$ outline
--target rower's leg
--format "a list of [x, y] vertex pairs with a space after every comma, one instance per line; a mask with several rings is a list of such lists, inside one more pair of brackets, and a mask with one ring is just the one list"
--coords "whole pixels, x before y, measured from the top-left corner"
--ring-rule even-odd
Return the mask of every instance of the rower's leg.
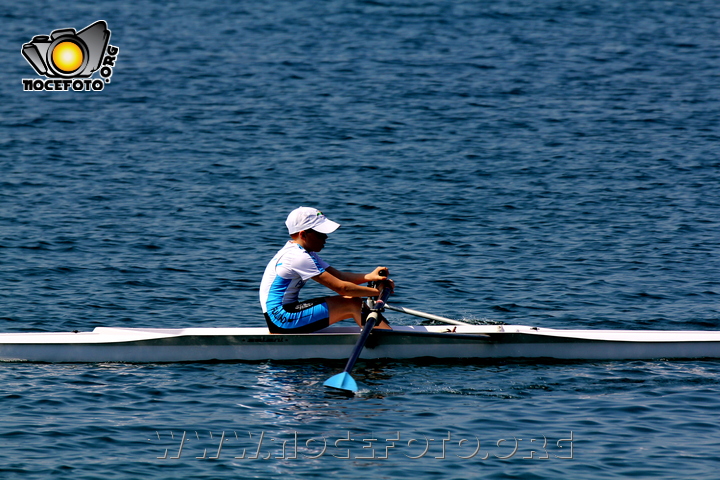
[[[329, 323], [333, 324], [345, 319], [352, 318], [358, 325], [362, 327], [361, 308], [363, 299], [354, 297], [331, 296], [333, 297], [326, 297], [326, 301], [329, 309]], [[383, 320], [377, 324], [375, 328], [380, 329], [391, 329], [388, 323]]]

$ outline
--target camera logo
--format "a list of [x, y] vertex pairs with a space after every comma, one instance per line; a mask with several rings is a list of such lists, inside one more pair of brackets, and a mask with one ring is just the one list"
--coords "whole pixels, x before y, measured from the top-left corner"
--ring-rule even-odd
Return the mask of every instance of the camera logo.
[[[100, 20], [78, 32], [72, 28], [65, 28], [52, 31], [50, 35], [38, 35], [22, 46], [21, 53], [38, 74], [45, 76], [48, 80], [36, 79], [23, 79], [23, 90], [28, 91], [53, 91], [58, 90], [99, 91], [104, 89], [104, 84], [109, 83], [120, 48], [109, 45], [110, 32], [105, 21]], [[98, 70], [103, 80], [90, 77]]]

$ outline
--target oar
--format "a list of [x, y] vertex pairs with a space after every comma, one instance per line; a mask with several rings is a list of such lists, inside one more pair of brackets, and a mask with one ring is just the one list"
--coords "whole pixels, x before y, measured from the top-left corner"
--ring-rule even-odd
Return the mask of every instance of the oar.
[[385, 308], [396, 311], [428, 319], [442, 322], [455, 325], [462, 325], [467, 326], [472, 324], [448, 318], [426, 313], [420, 311], [409, 309], [402, 307], [396, 307], [388, 305], [385, 305]]
[[360, 355], [370, 333], [374, 327], [377, 321], [379, 313], [386, 304], [387, 299], [391, 293], [391, 289], [382, 281], [381, 292], [375, 304], [367, 318], [364, 326], [350, 357], [342, 373], [335, 375], [324, 382], [324, 386], [342, 391], [346, 393], [352, 393], [357, 392], [358, 388], [356, 383], [350, 374], [356, 362]]

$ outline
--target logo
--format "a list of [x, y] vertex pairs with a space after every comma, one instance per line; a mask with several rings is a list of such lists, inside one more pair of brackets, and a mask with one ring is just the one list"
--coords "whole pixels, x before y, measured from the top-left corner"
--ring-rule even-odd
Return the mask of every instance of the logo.
[[[119, 48], [109, 44], [111, 33], [105, 21], [100, 20], [78, 32], [73, 28], [65, 28], [52, 31], [50, 35], [38, 35], [22, 46], [21, 53], [37, 73], [47, 79], [22, 79], [23, 91], [102, 91], [106, 83], [110, 83]], [[100, 78], [91, 78], [94, 73], [99, 71]]]

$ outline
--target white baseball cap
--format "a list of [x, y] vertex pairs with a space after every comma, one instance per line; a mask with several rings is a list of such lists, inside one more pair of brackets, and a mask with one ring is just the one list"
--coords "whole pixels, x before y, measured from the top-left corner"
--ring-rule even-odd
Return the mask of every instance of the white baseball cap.
[[287, 217], [286, 224], [290, 235], [297, 233], [301, 231], [311, 229], [324, 234], [329, 234], [335, 231], [341, 225], [326, 218], [324, 214], [315, 208], [307, 207], [299, 207], [291, 212]]

